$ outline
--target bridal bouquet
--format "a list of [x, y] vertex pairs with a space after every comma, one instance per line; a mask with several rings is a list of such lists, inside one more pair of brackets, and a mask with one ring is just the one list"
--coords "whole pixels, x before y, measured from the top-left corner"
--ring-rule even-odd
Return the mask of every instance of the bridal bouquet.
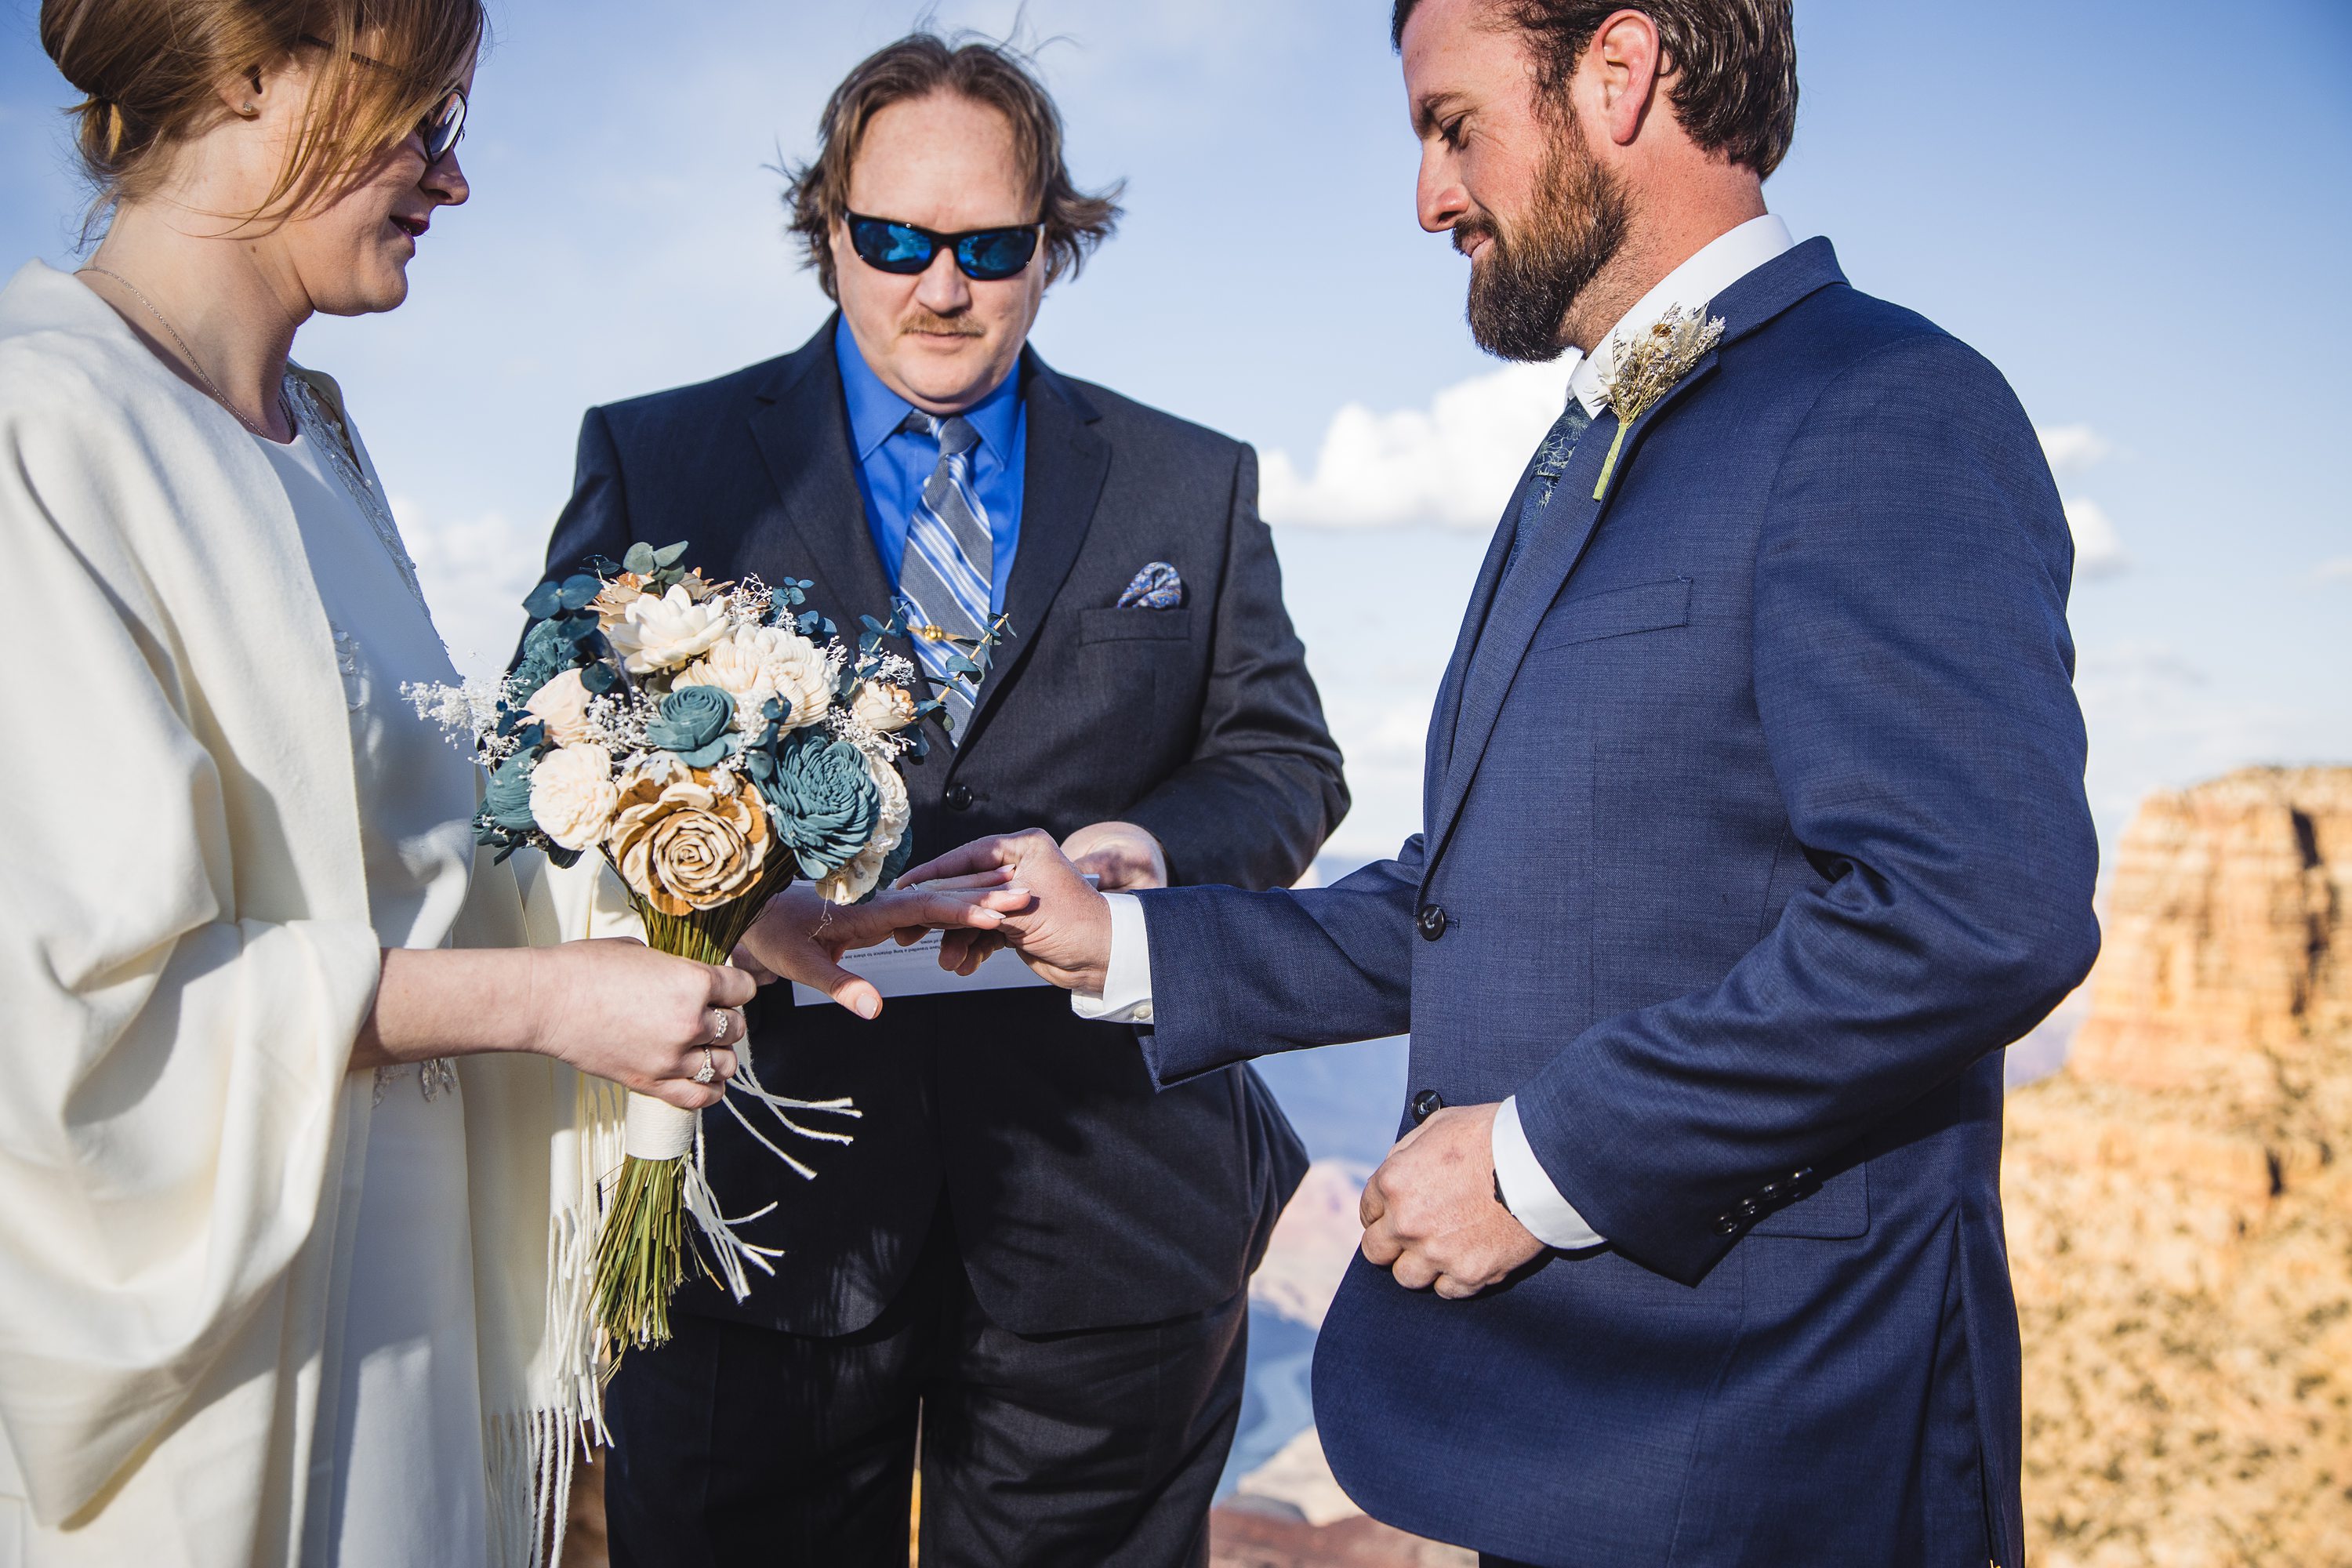
[[[562, 867], [598, 852], [620, 877], [655, 950], [723, 965], [772, 895], [800, 876], [833, 902], [857, 903], [898, 875], [912, 858], [901, 756], [922, 746], [917, 721], [940, 706], [918, 700], [914, 664], [881, 649], [885, 637], [903, 632], [903, 609], [887, 625], [868, 619], [854, 657], [824, 617], [804, 609], [806, 583], [712, 583], [677, 564], [688, 547], [635, 544], [622, 562], [540, 586], [524, 604], [530, 619], [517, 668], [502, 680], [411, 689], [422, 711], [469, 734], [489, 775], [476, 837], [505, 856], [529, 846]], [[593, 1307], [608, 1352], [667, 1340], [669, 1299], [685, 1279], [686, 1220], [695, 1221], [725, 1282], [740, 1300], [749, 1290], [748, 1267], [772, 1273], [772, 1251], [744, 1240], [735, 1227], [769, 1211], [728, 1219], [702, 1173], [699, 1114], [632, 1094], [626, 1113], [625, 1160], [610, 1194], [596, 1251]], [[845, 1143], [848, 1135], [802, 1127], [790, 1111], [859, 1114], [848, 1101], [785, 1100], [761, 1085], [745, 1048], [731, 1085], [796, 1135]], [[953, 678], [977, 685], [993, 638], [952, 651]], [[764, 1145], [804, 1177], [814, 1173], [760, 1131], [730, 1095], [720, 1102]]]

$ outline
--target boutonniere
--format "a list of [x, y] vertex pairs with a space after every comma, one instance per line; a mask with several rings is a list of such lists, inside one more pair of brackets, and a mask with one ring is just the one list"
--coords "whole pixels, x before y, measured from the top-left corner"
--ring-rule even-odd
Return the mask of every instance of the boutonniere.
[[1613, 373], [1606, 389], [1607, 406], [1617, 415], [1620, 424], [1593, 492], [1594, 501], [1603, 500], [1629, 429], [1641, 415], [1654, 405], [1721, 342], [1725, 324], [1722, 318], [1707, 319], [1702, 311], [1685, 312], [1679, 306], [1670, 307], [1662, 319], [1629, 344], [1620, 340], [1615, 346]]

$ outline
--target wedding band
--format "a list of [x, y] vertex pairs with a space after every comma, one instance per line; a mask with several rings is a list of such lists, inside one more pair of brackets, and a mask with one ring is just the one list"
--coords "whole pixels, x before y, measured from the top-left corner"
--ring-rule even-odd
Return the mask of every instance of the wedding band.
[[693, 1075], [693, 1081], [699, 1085], [708, 1085], [715, 1080], [717, 1074], [711, 1046], [706, 1045], [702, 1047], [705, 1057], [705, 1064]]
[[727, 1034], [729, 1015], [725, 1009], [714, 1008], [710, 1010], [715, 1023], [710, 1037], [709, 1043], [714, 1045], [723, 1041]]

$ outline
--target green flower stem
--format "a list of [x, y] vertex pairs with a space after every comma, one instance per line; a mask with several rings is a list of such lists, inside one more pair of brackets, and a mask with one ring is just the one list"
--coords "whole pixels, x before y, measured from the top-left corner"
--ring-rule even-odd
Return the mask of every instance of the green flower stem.
[[1592, 498], [1596, 502], [1603, 500], [1623, 446], [1632, 420], [1621, 420], [1611, 447], [1606, 456]]
[[593, 1307], [606, 1356], [605, 1377], [617, 1368], [622, 1352], [631, 1345], [657, 1345], [670, 1339], [669, 1303], [685, 1278], [685, 1211], [683, 1192], [685, 1159], [662, 1161], [626, 1159], [618, 1178], [597, 1244]]
[[[686, 1157], [656, 1161], [630, 1157], [624, 1161], [597, 1242], [593, 1292], [594, 1318], [605, 1350], [607, 1378], [627, 1347], [658, 1345], [670, 1340], [669, 1305], [686, 1276], [688, 1219], [684, 1194]], [[771, 898], [793, 880], [792, 858], [779, 848], [751, 892], [715, 909], [670, 917], [635, 899], [649, 947], [716, 966], [726, 964]]]

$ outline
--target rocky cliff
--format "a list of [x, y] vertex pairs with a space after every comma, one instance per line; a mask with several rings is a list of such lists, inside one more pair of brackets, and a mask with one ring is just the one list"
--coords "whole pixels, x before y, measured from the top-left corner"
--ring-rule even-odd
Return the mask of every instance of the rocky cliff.
[[2089, 1010], [2064, 1071], [2011, 1096], [2003, 1187], [2025, 1352], [2026, 1498], [2032, 1560], [2043, 1568], [2352, 1564], [2352, 1162], [2339, 1158], [2352, 1141], [2352, 769], [2263, 769], [2150, 799], [2118, 845]]

